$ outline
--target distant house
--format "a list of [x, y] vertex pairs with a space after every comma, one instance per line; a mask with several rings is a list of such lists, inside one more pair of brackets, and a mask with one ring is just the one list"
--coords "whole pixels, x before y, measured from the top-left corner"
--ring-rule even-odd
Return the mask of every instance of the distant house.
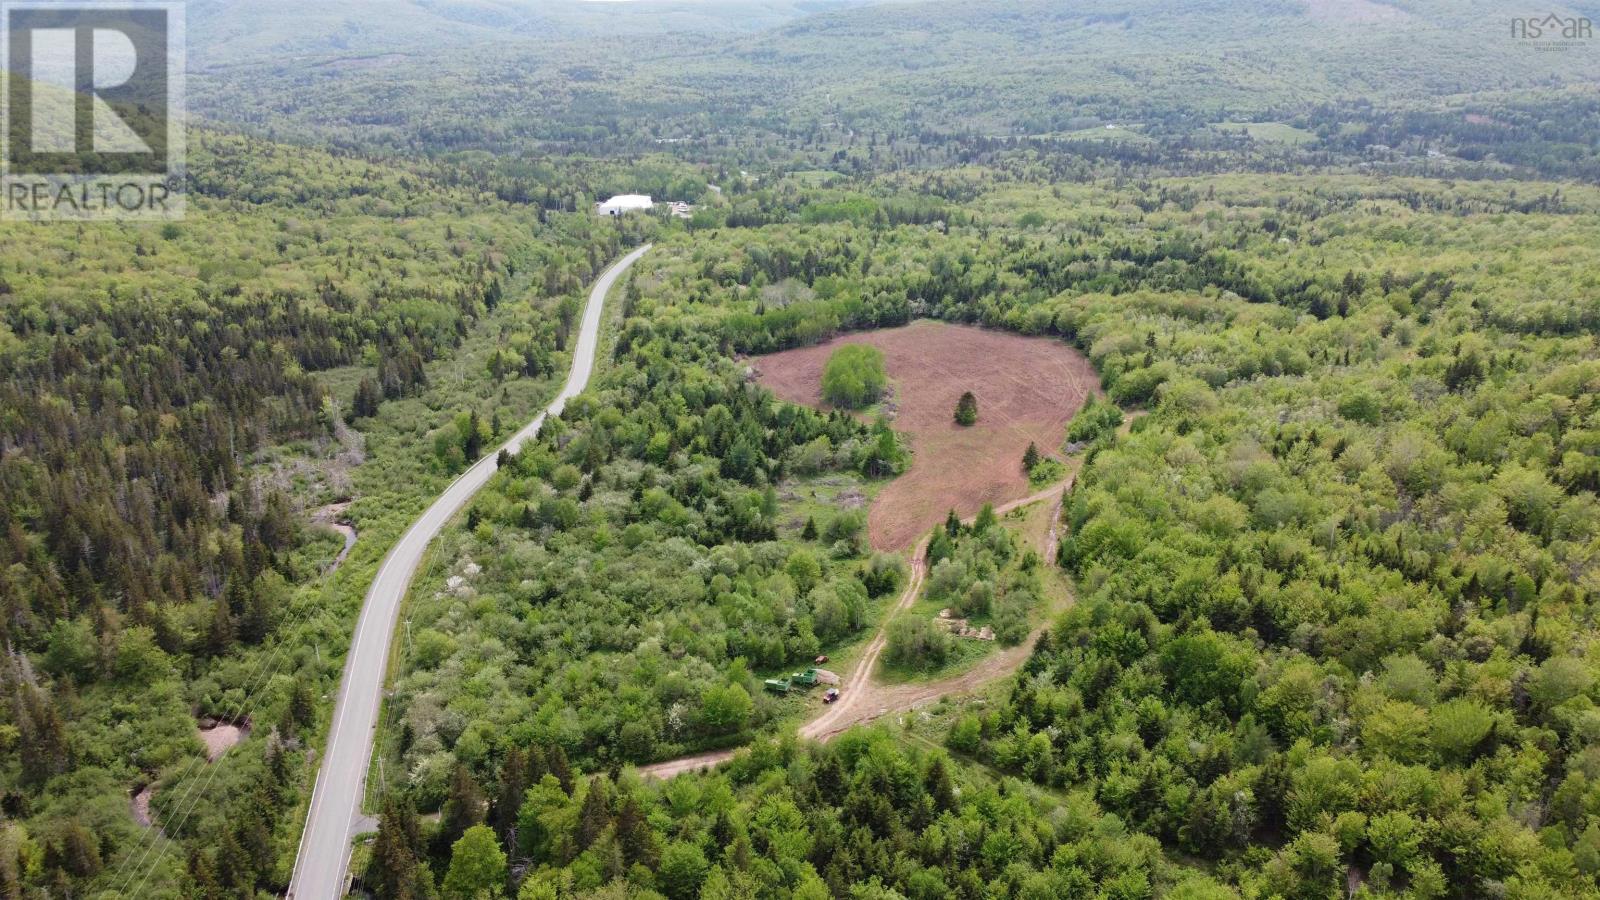
[[636, 195], [628, 194], [615, 196], [597, 205], [597, 213], [602, 216], [619, 217], [629, 212], [650, 210], [654, 205], [652, 198], [647, 195]]

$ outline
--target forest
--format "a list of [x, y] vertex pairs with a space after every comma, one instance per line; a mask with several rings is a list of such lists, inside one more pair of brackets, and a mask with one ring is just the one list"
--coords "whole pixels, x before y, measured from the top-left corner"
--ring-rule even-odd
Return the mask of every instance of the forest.
[[[248, 899], [286, 891], [363, 595], [388, 550], [445, 485], [545, 407], [566, 375], [586, 289], [623, 252], [655, 244], [608, 299], [595, 379], [476, 495], [432, 547], [404, 603], [351, 870], [356, 891], [381, 899], [462, 898], [1539, 898], [1600, 896], [1600, 657], [1592, 638], [1600, 580], [1600, 196], [1593, 53], [1536, 53], [1504, 41], [1504, 13], [1491, 3], [1101, 2], [1069, 10], [1034, 2], [672, 4], [657, 20], [629, 4], [379, 3], [197, 3], [187, 221], [0, 228], [0, 690], [0, 897]], [[867, 520], [876, 493], [915, 464], [880, 353], [843, 353], [820, 385], [837, 409], [793, 406], [761, 387], [751, 357], [926, 318], [1063, 341], [1088, 357], [1101, 388], [1066, 427], [1014, 461], [1042, 488], [1065, 485], [1058, 553], [1041, 553], [992, 508], [926, 533], [926, 553], [874, 550]], [[882, 631], [884, 675], [914, 687], [1009, 651], [1021, 668], [995, 683], [813, 742], [794, 735], [823, 700], [768, 686], [825, 658], [844, 672]], [[600, 219], [593, 204], [618, 192], [693, 203], [693, 212]], [[737, 748], [722, 767], [656, 780], [641, 767]], [[932, 622], [939, 609], [993, 631], [993, 645], [959, 641]], [[990, 406], [952, 402], [956, 421], [984, 423]]]
[[841, 472], [887, 477], [904, 463], [893, 432], [783, 404], [752, 386], [716, 348], [713, 328], [630, 319], [623, 325], [608, 373], [537, 442], [502, 462], [496, 481], [467, 509], [458, 543], [426, 581], [413, 615], [413, 638], [397, 686], [402, 710], [391, 744], [419, 806], [430, 810], [445, 802], [458, 766], [466, 765], [474, 778], [491, 769], [509, 739], [553, 744], [574, 761], [596, 765], [648, 762], [693, 750], [739, 743], [786, 712], [781, 702], [763, 695], [757, 675], [808, 661], [866, 626], [874, 598], [893, 592], [900, 580], [895, 564], [874, 561], [864, 545], [862, 516], [841, 510], [801, 528], [783, 523], [777, 487], [789, 469], [816, 467], [810, 478]]
[[[586, 280], [617, 238], [590, 234], [588, 221], [540, 225], [538, 212], [506, 205], [484, 207], [442, 186], [420, 201], [417, 172], [219, 133], [200, 134], [193, 215], [185, 222], [139, 227], [10, 228], [0, 257], [0, 294], [4, 294], [4, 454], [0, 461], [6, 540], [0, 554], [0, 633], [8, 650], [1, 729], [6, 852], [0, 854], [3, 891], [73, 895], [79, 883], [130, 894], [174, 891], [197, 858], [165, 843], [227, 832], [242, 851], [227, 867], [238, 891], [279, 882], [311, 739], [320, 727], [319, 697], [339, 671], [329, 654], [348, 634], [359, 581], [427, 490], [450, 476], [447, 466], [407, 471], [435, 407], [469, 399], [458, 386], [429, 384], [461, 358], [520, 347], [519, 364], [482, 387], [488, 407], [499, 393], [507, 414], [546, 390], [564, 341], [560, 316], [544, 315]], [[369, 541], [329, 578], [335, 536], [313, 518], [313, 506], [356, 498], [351, 519]], [[206, 765], [197, 722], [244, 726], [256, 738], [221, 764]], [[130, 797], [148, 784], [166, 836], [147, 837], [130, 815]], [[235, 817], [234, 810], [257, 806], [267, 815]], [[200, 805], [208, 789], [229, 801]]]
[[[1414, 0], [1332, 3], [1285, 0], [1094, 0], [1064, 8], [1047, 0], [677, 3], [600, 7], [574, 1], [539, 4], [536, 16], [515, 0], [414, 4], [393, 0], [294, 1], [291, 10], [308, 28], [284, 29], [280, 0], [229, 0], [228, 15], [203, 15], [197, 27], [229, 48], [205, 72], [194, 102], [203, 115], [250, 133], [406, 158], [446, 158], [509, 200], [564, 203], [594, 185], [695, 202], [692, 182], [652, 178], [625, 185], [604, 172], [617, 162], [657, 154], [703, 167], [702, 182], [723, 186], [805, 170], [853, 177], [971, 165], [1044, 164], [1055, 180], [1261, 171], [1337, 171], [1440, 177], [1594, 179], [1599, 151], [1594, 144], [1597, 65], [1593, 52], [1538, 52], [1510, 38], [1512, 11], [1491, 0]], [[576, 161], [588, 172], [563, 183], [543, 177]], [[600, 40], [617, 49], [597, 64], [593, 50]]]
[[[1086, 406], [1060, 441], [1087, 457], [1067, 510], [1060, 562], [1074, 578], [1079, 601], [1054, 625], [998, 701], [949, 704], [946, 765], [1004, 774], [1000, 789], [1043, 804], [1022, 821], [1084, 817], [1083, 835], [1120, 831], [1151, 839], [1130, 871], [1080, 848], [1058, 830], [1047, 858], [995, 837], [1010, 869], [984, 871], [984, 854], [931, 873], [923, 844], [840, 879], [830, 822], [802, 817], [811, 866], [767, 868], [772, 843], [752, 839], [753, 858], [714, 829], [673, 831], [660, 857], [581, 839], [552, 854], [498, 828], [518, 895], [697, 895], [675, 886], [681, 867], [708, 896], [810, 895], [813, 875], [835, 896], [1334, 896], [1350, 878], [1375, 896], [1584, 896], [1595, 892], [1600, 829], [1589, 817], [1595, 670], [1586, 650], [1590, 603], [1595, 588], [1594, 342], [1581, 296], [1597, 245], [1593, 213], [1600, 194], [1566, 187], [1556, 200], [1511, 208], [1513, 187], [1236, 178], [1067, 191], [1040, 201], [1010, 183], [966, 177], [976, 192], [961, 227], [794, 222], [754, 229], [693, 231], [668, 240], [631, 288], [612, 385], [662, 386], [689, 405], [653, 426], [660, 407], [637, 394], [631, 417], [596, 406], [579, 414], [564, 456], [525, 453], [473, 521], [455, 557], [501, 560], [480, 612], [436, 596], [435, 676], [409, 675], [411, 718], [424, 715], [435, 739], [395, 787], [415, 809], [477, 810], [416, 857], [430, 860], [446, 896], [465, 829], [485, 822], [493, 832], [506, 758], [554, 751], [584, 772], [557, 793], [526, 787], [523, 820], [547, 803], [593, 806], [584, 791], [602, 785], [618, 836], [636, 827], [628, 804], [679, 806], [685, 783], [629, 784], [621, 764], [718, 744], [706, 714], [724, 724], [720, 735], [782, 733], [783, 704], [757, 691], [758, 676], [780, 671], [862, 624], [854, 609], [871, 608], [860, 548], [769, 550], [756, 486], [780, 485], [816, 413], [778, 407], [748, 384], [738, 389], [775, 419], [748, 441], [754, 469], [733, 436], [747, 413], [729, 407], [731, 429], [704, 427], [718, 392], [678, 382], [728, 351], [718, 348], [789, 346], [841, 329], [923, 314], [1057, 336], [1081, 346], [1097, 368], [1110, 398]], [[632, 564], [679, 558], [652, 544], [678, 517], [728, 566], [687, 566], [701, 573], [599, 617], [644, 616], [625, 664], [567, 599], [598, 602], [592, 585], [549, 586], [562, 493], [581, 533], [596, 516], [609, 520]], [[1037, 588], [1007, 572], [1016, 550], [992, 524], [939, 530], [927, 595], [966, 614]], [[563, 711], [481, 678], [528, 664], [513, 648], [520, 630], [562, 624], [542, 640], [536, 665], [569, 657], [589, 671], [552, 680], [590, 696]], [[729, 769], [733, 804], [810, 789], [812, 772], [852, 738], [783, 765], [743, 802], [737, 781], [795, 749], [759, 743]], [[718, 523], [672, 505], [671, 487], [648, 505], [662, 474], [748, 485], [745, 523]], [[863, 739], [930, 766], [923, 737], [891, 731]], [[704, 659], [722, 672], [691, 693], [668, 659]], [[930, 634], [891, 631], [891, 647], [932, 654], [942, 644]], [[673, 641], [677, 618], [718, 595], [721, 618], [699, 618]], [[584, 458], [610, 460], [586, 499]], [[581, 653], [552, 645], [554, 637], [595, 634]], [[1144, 411], [1125, 438], [1117, 405]], [[469, 723], [451, 748], [438, 723]], [[1523, 186], [1517, 196], [1558, 197], [1554, 186]], [[863, 469], [859, 452], [833, 456], [833, 465]], [[869, 826], [876, 839], [895, 840], [893, 822]], [[850, 844], [850, 861], [868, 858], [868, 845]]]
[[[1030, 896], [1126, 879], [1110, 896], [1327, 895], [1355, 871], [1369, 890], [1449, 897], [1474, 884], [1521, 897], [1593, 891], [1599, 828], [1589, 821], [1588, 713], [1595, 684], [1583, 637], [1592, 583], [1596, 491], [1592, 282], [1597, 194], [1574, 186], [1226, 177], [1036, 191], [994, 171], [891, 179], [856, 196], [951, 195], [945, 222], [817, 221], [805, 211], [842, 191], [787, 182], [747, 197], [781, 222], [742, 228], [653, 223], [660, 249], [625, 286], [600, 381], [472, 503], [419, 586], [380, 753], [396, 764], [377, 841], [364, 854], [411, 853], [417, 882], [408, 888], [364, 874], [379, 896], [451, 895], [458, 845], [505, 860], [495, 893], [788, 891], [981, 895], [997, 879]], [[563, 218], [497, 239], [494, 214], [404, 233], [445, 241], [415, 279], [458, 277], [430, 326], [422, 302], [388, 325], [396, 283], [364, 273], [339, 244], [321, 274], [267, 265], [295, 228], [267, 201], [202, 211], [244, 241], [265, 233], [255, 276], [301, 302], [318, 327], [293, 327], [223, 274], [168, 267], [151, 274], [195, 293], [190, 309], [261, 310], [261, 324], [212, 328], [224, 341], [140, 395], [219, 394], [145, 420], [108, 414], [153, 357], [88, 356], [52, 286], [106, 277], [65, 250], [20, 255], [5, 267], [15, 304], [9, 348], [33, 382], [11, 439], [38, 449], [7, 458], [8, 490], [38, 506], [11, 505], [9, 640], [38, 661], [10, 671], [7, 881], [19, 891], [95, 883], [108, 892], [143, 845], [127, 814], [127, 792], [151, 780], [171, 799], [196, 780], [192, 717], [248, 708], [253, 737], [219, 764], [222, 790], [273, 814], [214, 831], [156, 799], [155, 811], [192, 850], [169, 853], [162, 881], [197, 896], [231, 896], [282, 883], [331, 660], [249, 692], [252, 663], [280, 649], [307, 661], [340, 632], [335, 615], [309, 626], [300, 618], [350, 585], [321, 585], [307, 499], [352, 491], [307, 465], [289, 480], [253, 477], [281, 444], [315, 460], [337, 452], [341, 428], [364, 428], [378, 457], [355, 467], [357, 488], [445, 478], [507, 425], [494, 409], [512, 381], [558, 370], [572, 294], [604, 249]], [[861, 516], [806, 499], [840, 478], [869, 490], [909, 461], [887, 425], [786, 405], [750, 383], [735, 355], [928, 315], [1068, 339], [1090, 355], [1110, 396], [1083, 409], [1056, 447], [1088, 459], [1067, 511], [1061, 557], [1079, 596], [997, 702], [949, 710], [948, 757], [892, 730], [815, 750], [774, 744], [693, 790], [723, 791], [714, 815], [678, 798], [701, 780], [630, 783], [626, 766], [780, 735], [798, 708], [761, 690], [760, 679], [861, 639], [905, 580], [904, 561], [866, 549]], [[787, 858], [764, 837], [731, 860], [718, 856], [776, 790], [802, 809], [848, 810], [857, 740], [913, 784], [976, 777], [1031, 828], [973, 858], [903, 842], [994, 813], [934, 799], [926, 821], [800, 820], [796, 837], [821, 850]], [[996, 621], [1039, 588], [1011, 540], [983, 522], [939, 532], [928, 598]], [[51, 471], [27, 460], [140, 441], [146, 427], [164, 433], [177, 489], [130, 507], [145, 469], [121, 465], [79, 486], [72, 516], [45, 517]], [[430, 428], [389, 420], [426, 418], [427, 375], [458, 353], [486, 388], [477, 406], [437, 397]], [[250, 427], [222, 434], [248, 448], [208, 475], [203, 412], [227, 400]], [[190, 223], [96, 246], [110, 260], [187, 252]], [[342, 198], [330, 183], [326, 207], [382, 235], [381, 197]], [[494, 307], [526, 292], [549, 297], [552, 316], [505, 321]], [[386, 377], [384, 340], [410, 347], [423, 378]], [[206, 382], [205, 359], [260, 365], [261, 378]], [[215, 189], [271, 195], [271, 176], [239, 162], [241, 183]], [[533, 837], [566, 817], [593, 818], [578, 837]], [[1118, 438], [1119, 406], [1149, 411]], [[652, 808], [706, 820], [667, 828]], [[89, 445], [50, 437], [84, 429], [105, 436]], [[829, 766], [827, 799], [802, 772]], [[146, 551], [85, 553], [96, 540]], [[84, 307], [108, 334], [115, 311]]]

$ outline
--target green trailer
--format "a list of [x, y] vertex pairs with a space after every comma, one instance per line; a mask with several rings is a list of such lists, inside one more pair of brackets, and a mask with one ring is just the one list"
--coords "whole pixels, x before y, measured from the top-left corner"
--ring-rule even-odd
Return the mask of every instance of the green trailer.
[[818, 676], [816, 668], [811, 668], [801, 672], [797, 672], [792, 675], [790, 680], [796, 685], [809, 687], [818, 683]]
[[770, 692], [780, 694], [785, 694], [789, 692], [791, 687], [790, 681], [786, 679], [767, 679], [764, 683], [765, 689]]

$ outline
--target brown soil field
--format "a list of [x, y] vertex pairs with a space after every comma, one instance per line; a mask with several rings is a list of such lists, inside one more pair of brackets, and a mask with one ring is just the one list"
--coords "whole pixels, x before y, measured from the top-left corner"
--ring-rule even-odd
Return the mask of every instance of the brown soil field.
[[[1089, 360], [1064, 342], [932, 321], [920, 321], [904, 327], [846, 335], [815, 346], [780, 352], [752, 359], [761, 383], [785, 400], [821, 408], [821, 372], [830, 353], [845, 343], [867, 344], [883, 350], [896, 410], [893, 427], [910, 435], [915, 458], [911, 469], [880, 491], [868, 514], [872, 546], [880, 551], [909, 549], [953, 508], [963, 517], [974, 515], [986, 502], [997, 505], [1029, 495], [1030, 488], [1020, 462], [1030, 440], [1045, 454], [1058, 456], [1068, 422], [1099, 384]], [[971, 390], [979, 400], [979, 421], [971, 427], [956, 426], [952, 416], [961, 393]]]

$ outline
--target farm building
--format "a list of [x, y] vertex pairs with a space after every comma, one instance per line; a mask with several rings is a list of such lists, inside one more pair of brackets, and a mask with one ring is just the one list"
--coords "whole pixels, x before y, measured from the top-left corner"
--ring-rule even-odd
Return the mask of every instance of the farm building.
[[620, 217], [626, 213], [636, 211], [645, 211], [651, 209], [654, 205], [651, 197], [647, 195], [630, 195], [615, 196], [597, 205], [597, 213], [602, 216]]

